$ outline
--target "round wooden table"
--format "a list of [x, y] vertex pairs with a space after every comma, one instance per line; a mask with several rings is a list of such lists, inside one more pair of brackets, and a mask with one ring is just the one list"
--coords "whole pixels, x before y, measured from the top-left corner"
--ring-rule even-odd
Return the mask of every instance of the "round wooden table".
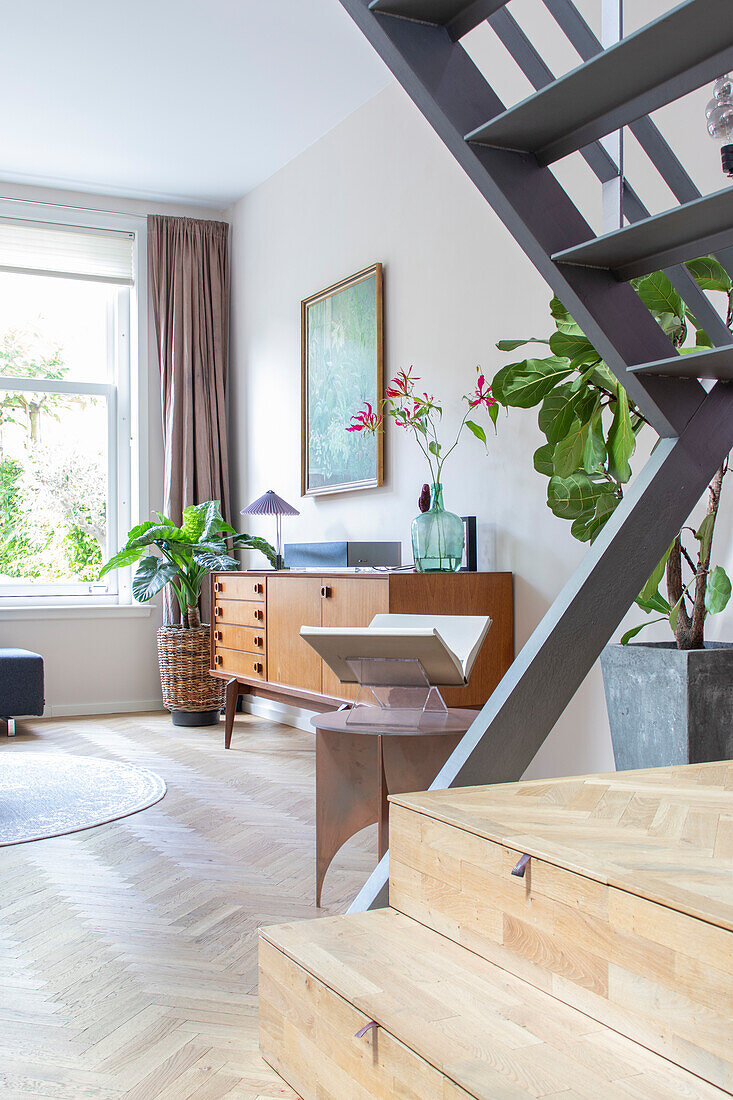
[[348, 708], [316, 715], [311, 720], [316, 730], [316, 903], [320, 907], [321, 891], [326, 872], [337, 851], [348, 839], [367, 826], [377, 822], [379, 827], [378, 846], [380, 860], [389, 847], [388, 816], [388, 795], [427, 789], [448, 757], [478, 714], [478, 710], [450, 709], [446, 713], [424, 714], [420, 730], [410, 730], [390, 725], [366, 726], [347, 724]]

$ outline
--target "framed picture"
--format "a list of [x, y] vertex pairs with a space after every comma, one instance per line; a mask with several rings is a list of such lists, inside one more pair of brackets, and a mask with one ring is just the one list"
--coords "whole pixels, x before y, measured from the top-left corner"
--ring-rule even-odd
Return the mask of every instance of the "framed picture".
[[477, 559], [476, 516], [461, 517], [464, 527], [464, 548], [460, 571], [477, 571]]
[[301, 439], [302, 495], [320, 495], [379, 486], [383, 483], [383, 433], [346, 432], [350, 418], [368, 402], [376, 411], [383, 396], [383, 306], [382, 265], [378, 263], [306, 299], [301, 304], [302, 384], [301, 391]]

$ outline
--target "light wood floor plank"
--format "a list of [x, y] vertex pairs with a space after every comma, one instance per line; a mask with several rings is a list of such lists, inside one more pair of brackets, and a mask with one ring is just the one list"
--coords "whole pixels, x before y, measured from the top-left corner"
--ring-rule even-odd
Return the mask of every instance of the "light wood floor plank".
[[295, 1095], [259, 1057], [257, 1005], [257, 931], [259, 926], [343, 911], [375, 865], [376, 841], [373, 828], [351, 841], [334, 861], [324, 888], [324, 910], [315, 909], [314, 738], [309, 734], [247, 716], [237, 717], [231, 751], [223, 750], [223, 730], [175, 729], [166, 714], [19, 721], [17, 737], [0, 744], [0, 755], [22, 752], [59, 752], [131, 762], [158, 771], [169, 785], [166, 798], [146, 811], [101, 827], [57, 838], [0, 849], [0, 987], [0, 1091], [3, 1097], [113, 1100], [293, 1100]]

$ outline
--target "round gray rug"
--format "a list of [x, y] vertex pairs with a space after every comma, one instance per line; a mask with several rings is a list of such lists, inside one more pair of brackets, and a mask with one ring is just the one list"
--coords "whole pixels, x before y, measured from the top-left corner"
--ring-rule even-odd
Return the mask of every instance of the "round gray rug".
[[114, 761], [63, 754], [29, 753], [13, 751], [0, 754], [0, 846], [17, 844], [65, 834], [97, 826], [142, 810], [161, 800], [166, 792], [166, 784], [160, 776], [146, 769]]

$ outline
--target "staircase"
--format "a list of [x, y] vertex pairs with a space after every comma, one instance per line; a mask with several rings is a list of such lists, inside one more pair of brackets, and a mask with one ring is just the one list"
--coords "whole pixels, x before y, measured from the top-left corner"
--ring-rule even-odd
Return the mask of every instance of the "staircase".
[[[733, 69], [733, 20], [729, 0], [686, 0], [660, 18], [605, 50], [570, 0], [541, 0], [579, 55], [580, 65], [557, 80], [504, 0], [341, 0], [342, 4], [554, 292], [559, 297], [661, 438], [652, 456], [435, 781], [434, 788], [513, 780], [522, 775], [733, 445], [733, 338], [727, 325], [685, 267], [685, 261], [712, 252], [733, 273], [733, 187], [703, 197], [647, 114]], [[710, 336], [714, 349], [680, 356], [628, 281], [661, 267]], [[620, 227], [597, 238], [549, 167], [556, 161], [578, 151], [604, 187], [617, 188]], [[485, 20], [536, 89], [526, 100], [507, 109], [461, 41]], [[673, 209], [652, 216], [623, 176], [620, 160], [609, 153], [611, 134], [627, 126], [679, 202]], [[355, 911], [385, 904], [389, 861], [386, 855], [354, 903]], [[701, 386], [700, 379], [715, 380], [713, 388]]]
[[414, 1100], [487, 1100], [617, 1098], [706, 1100], [733, 1094], [733, 765], [723, 763], [395, 796], [391, 801], [390, 908], [263, 929], [260, 942], [260, 1037], [264, 1059], [306, 1100], [363, 1100], [368, 1097]]

